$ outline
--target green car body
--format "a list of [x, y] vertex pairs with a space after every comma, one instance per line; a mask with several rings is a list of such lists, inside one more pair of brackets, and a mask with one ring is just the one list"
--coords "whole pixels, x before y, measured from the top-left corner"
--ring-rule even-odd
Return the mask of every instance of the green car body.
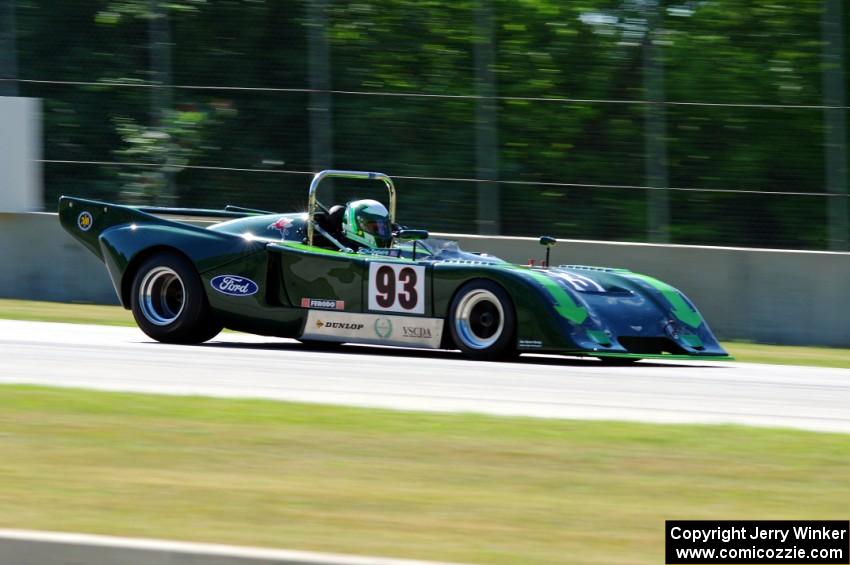
[[[133, 292], [139, 287], [140, 267], [156, 264], [156, 256], [179, 257], [192, 267], [199, 281], [209, 318], [218, 326], [251, 333], [312, 341], [361, 343], [464, 350], [475, 354], [475, 337], [464, 347], [462, 318], [481, 309], [482, 301], [500, 302], [493, 309], [504, 333], [499, 353], [542, 352], [628, 360], [653, 357], [728, 358], [699, 312], [683, 294], [663, 282], [625, 270], [579, 266], [533, 267], [510, 264], [493, 257], [463, 252], [451, 243], [432, 239], [396, 244], [395, 250], [358, 253], [311, 244], [313, 213], [270, 214], [251, 211], [140, 208], [62, 196], [58, 214], [63, 227], [104, 262], [122, 306], [134, 307]], [[186, 217], [216, 221], [206, 227], [185, 221]], [[477, 296], [477, 300], [464, 300], [464, 295]]]

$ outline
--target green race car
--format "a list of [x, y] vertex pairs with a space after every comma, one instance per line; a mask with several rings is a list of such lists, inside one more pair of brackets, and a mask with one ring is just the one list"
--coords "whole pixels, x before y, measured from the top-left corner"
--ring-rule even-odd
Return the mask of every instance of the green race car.
[[[140, 328], [156, 341], [176, 343], [202, 343], [225, 328], [316, 343], [356, 343], [439, 349], [457, 349], [474, 359], [505, 359], [526, 351], [591, 356], [618, 363], [653, 357], [729, 358], [693, 304], [676, 289], [656, 279], [621, 269], [566, 265], [537, 267], [511, 264], [489, 255], [465, 252], [453, 242], [430, 237], [426, 230], [408, 229], [395, 223], [396, 191], [392, 180], [384, 174], [352, 171], [324, 171], [315, 175], [309, 187], [307, 213], [273, 213], [229, 206], [222, 210], [181, 209], [126, 206], [62, 196], [58, 213], [63, 227], [104, 262], [123, 307], [131, 309]], [[388, 188], [388, 208], [375, 200], [359, 200], [327, 208], [316, 197], [322, 180], [332, 177], [379, 180]], [[545, 246], [556, 243], [552, 238], [540, 238]]]

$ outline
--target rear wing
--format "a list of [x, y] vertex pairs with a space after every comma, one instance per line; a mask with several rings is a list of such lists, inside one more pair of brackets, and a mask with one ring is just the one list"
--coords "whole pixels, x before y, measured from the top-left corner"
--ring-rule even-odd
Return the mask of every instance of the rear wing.
[[144, 206], [136, 207], [72, 197], [62, 196], [59, 200], [58, 212], [61, 225], [70, 234], [98, 257], [103, 259], [98, 237], [106, 230], [117, 225], [140, 223], [168, 225], [177, 225], [199, 229], [194, 224], [205, 224], [256, 215], [259, 211], [198, 209], [186, 208], [165, 208]]

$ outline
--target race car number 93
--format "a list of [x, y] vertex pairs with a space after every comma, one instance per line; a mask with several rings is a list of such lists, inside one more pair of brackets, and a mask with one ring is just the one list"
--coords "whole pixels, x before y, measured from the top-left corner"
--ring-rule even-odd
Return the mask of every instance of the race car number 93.
[[369, 310], [378, 311], [389, 311], [419, 314], [424, 314], [425, 307], [424, 300], [424, 287], [425, 267], [417, 265], [401, 265], [385, 263], [370, 263], [369, 276]]

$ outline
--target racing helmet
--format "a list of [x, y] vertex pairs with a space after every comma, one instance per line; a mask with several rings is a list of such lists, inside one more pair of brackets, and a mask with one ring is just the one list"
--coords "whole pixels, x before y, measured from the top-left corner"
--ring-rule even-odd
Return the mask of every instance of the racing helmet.
[[365, 199], [348, 202], [343, 218], [342, 227], [343, 234], [347, 239], [371, 248], [387, 248], [391, 246], [392, 238], [392, 232], [389, 214], [385, 206], [376, 200]]

